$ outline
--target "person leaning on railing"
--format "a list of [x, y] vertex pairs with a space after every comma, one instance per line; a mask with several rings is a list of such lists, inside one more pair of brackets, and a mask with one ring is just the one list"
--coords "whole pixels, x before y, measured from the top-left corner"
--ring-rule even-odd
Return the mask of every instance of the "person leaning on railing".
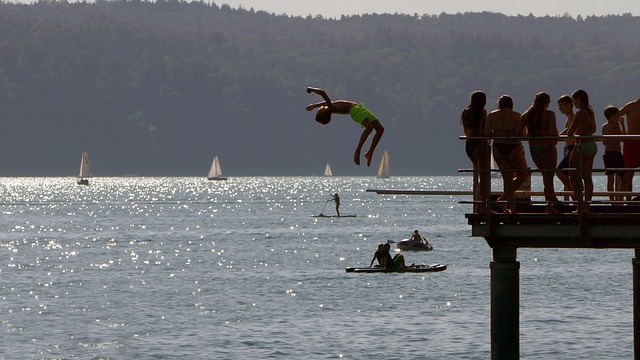
[[[485, 213], [489, 210], [486, 205], [487, 191], [487, 177], [485, 172], [489, 169], [489, 159], [487, 155], [488, 149], [488, 141], [484, 139], [467, 139], [465, 143], [465, 151], [473, 166], [474, 180], [473, 196], [474, 204], [474, 213]], [[470, 137], [483, 137], [484, 125], [487, 115], [485, 108], [486, 102], [486, 94], [481, 91], [476, 91], [471, 94], [470, 104], [463, 110], [460, 120], [465, 136]]]
[[[594, 159], [597, 152], [597, 146], [592, 136], [596, 130], [596, 125], [594, 113], [589, 102], [588, 94], [583, 90], [576, 90], [572, 95], [573, 103], [577, 110], [570, 128], [567, 132], [567, 136], [576, 136], [587, 137], [577, 139], [577, 145], [580, 151], [573, 151], [570, 158], [570, 167], [578, 170], [570, 170], [570, 176], [574, 197], [578, 202], [579, 208], [576, 212], [590, 213], [590, 204], [593, 194], [593, 187], [592, 172]], [[581, 197], [583, 192], [584, 198]]]

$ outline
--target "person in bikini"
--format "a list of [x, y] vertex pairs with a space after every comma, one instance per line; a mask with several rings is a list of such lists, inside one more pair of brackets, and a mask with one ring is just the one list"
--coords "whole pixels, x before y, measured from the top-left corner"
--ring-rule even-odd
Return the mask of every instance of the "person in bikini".
[[[640, 97], [636, 100], [628, 103], [622, 107], [614, 117], [619, 118], [626, 116], [627, 124], [627, 135], [640, 135]], [[623, 141], [623, 153], [625, 168], [640, 168], [640, 139], [628, 139]], [[632, 182], [635, 172], [634, 170], [628, 170], [623, 177], [621, 185], [621, 190], [627, 192], [632, 192]], [[632, 196], [628, 195], [627, 200], [631, 200]], [[621, 123], [624, 127], [624, 122]]]
[[[496, 200], [506, 202], [506, 205], [500, 204], [503, 211], [507, 213], [515, 213], [516, 208], [515, 201], [515, 192], [527, 179], [527, 164], [523, 148], [520, 139], [504, 139], [498, 138], [493, 140], [493, 156], [501, 172], [503, 180], [503, 194]], [[524, 136], [524, 132], [517, 133], [515, 132], [521, 116], [520, 113], [513, 111], [513, 100], [509, 95], [504, 95], [499, 98], [497, 105], [498, 109], [488, 114], [485, 124], [484, 134], [488, 137], [520, 137]]]
[[[487, 213], [488, 210], [486, 204], [488, 173], [489, 166], [488, 145], [488, 141], [484, 139], [467, 139], [465, 143], [465, 151], [473, 166], [474, 185], [473, 187], [474, 213]], [[471, 94], [470, 104], [463, 110], [460, 120], [464, 133], [466, 137], [483, 137], [485, 124], [487, 113], [485, 109], [486, 101], [486, 94], [481, 91], [476, 91]]]
[[[571, 182], [569, 176], [569, 172], [566, 170], [569, 166], [569, 161], [571, 153], [575, 145], [575, 138], [566, 138], [563, 150], [563, 158], [558, 165], [556, 175], [561, 181], [563, 183], [565, 191], [571, 191]], [[574, 116], [573, 109], [573, 102], [571, 96], [567, 95], [563, 95], [557, 101], [559, 112], [566, 116], [566, 119], [564, 128], [560, 133], [560, 135], [566, 135]], [[566, 196], [564, 200], [568, 200]]]
[[[592, 172], [593, 164], [597, 150], [597, 145], [593, 138], [578, 138], [576, 144], [580, 151], [576, 150], [572, 151], [569, 164], [571, 168], [579, 169], [570, 171], [570, 176], [574, 197], [579, 202], [581, 199], [579, 190], [583, 190], [584, 198], [581, 209], [583, 213], [590, 213], [590, 208], [589, 204], [592, 198], [593, 192], [593, 187]], [[583, 90], [576, 90], [572, 95], [573, 103], [577, 110], [572, 123], [567, 132], [567, 136], [592, 137], [596, 130], [596, 125], [594, 113], [589, 102], [588, 94]]]
[[550, 102], [550, 97], [547, 93], [542, 92], [537, 93], [532, 104], [524, 113], [521, 117], [516, 133], [521, 133], [525, 127], [531, 139], [529, 141], [529, 147], [531, 158], [542, 174], [545, 200], [547, 204], [545, 208], [545, 212], [551, 214], [558, 213], [557, 206], [561, 205], [555, 194], [554, 185], [554, 178], [557, 161], [557, 151], [556, 146], [558, 134], [555, 113], [548, 109]]
[[375, 130], [369, 149], [364, 155], [367, 162], [367, 166], [370, 166], [373, 157], [374, 151], [385, 130], [378, 119], [365, 107], [362, 104], [347, 100], [340, 100], [332, 101], [323, 89], [308, 87], [306, 90], [308, 94], [314, 93], [322, 97], [324, 101], [308, 105], [305, 110], [310, 111], [319, 107], [314, 120], [326, 126], [330, 121], [332, 113], [348, 115], [364, 129], [361, 135], [356, 149], [354, 153], [354, 161], [356, 165], [360, 165], [360, 156], [363, 145], [371, 133]]

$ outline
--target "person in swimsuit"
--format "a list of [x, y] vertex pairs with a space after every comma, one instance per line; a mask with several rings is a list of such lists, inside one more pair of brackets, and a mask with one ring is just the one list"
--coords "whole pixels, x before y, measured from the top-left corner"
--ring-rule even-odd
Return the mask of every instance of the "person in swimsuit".
[[[628, 103], [623, 106], [618, 113], [613, 116], [621, 118], [626, 115], [627, 127], [627, 135], [640, 135], [640, 97], [636, 100]], [[625, 168], [632, 169], [640, 167], [640, 139], [629, 139], [623, 141], [623, 153]], [[634, 170], [628, 170], [622, 180], [621, 186], [621, 190], [627, 192], [631, 192], [633, 187], [632, 182], [635, 172]], [[631, 200], [632, 196], [630, 194], [626, 200]], [[624, 130], [624, 120], [621, 123]]]
[[[384, 244], [379, 244], [375, 253], [374, 254], [373, 258], [371, 259], [370, 268], [373, 266], [373, 262], [377, 260], [378, 264], [382, 267], [383, 259], [385, 257]], [[386, 255], [389, 255], [389, 259], [391, 257], [387, 250]]]
[[[565, 138], [563, 153], [563, 157], [557, 167], [556, 176], [560, 179], [564, 186], [564, 191], [571, 191], [571, 183], [569, 177], [569, 172], [565, 169], [569, 167], [569, 162], [570, 156], [575, 144], [575, 138]], [[560, 133], [561, 136], [566, 136], [568, 130], [574, 117], [573, 108], [573, 102], [571, 96], [567, 95], [563, 95], [557, 101], [559, 112], [566, 116], [565, 127]], [[569, 200], [566, 196], [564, 200]]]
[[360, 153], [365, 142], [371, 133], [375, 130], [369, 149], [364, 155], [367, 162], [367, 166], [370, 166], [373, 157], [374, 151], [385, 130], [378, 119], [365, 107], [361, 104], [347, 100], [340, 100], [332, 101], [323, 89], [307, 87], [307, 93], [315, 93], [323, 98], [324, 101], [308, 105], [306, 108], [307, 112], [319, 107], [314, 120], [326, 126], [330, 122], [332, 113], [341, 114], [347, 114], [364, 129], [360, 137], [358, 144], [354, 153], [354, 161], [356, 165], [360, 165]]
[[425, 243], [425, 242], [420, 234], [418, 230], [414, 230], [414, 231], [410, 239], [410, 241], [414, 241], [416, 243], [421, 243], [419, 244]]
[[[625, 168], [624, 161], [621, 149], [621, 139], [604, 139], [603, 142], [605, 149], [603, 157], [605, 169], [605, 173], [607, 177], [607, 191], [611, 192], [616, 191], [620, 191], [622, 179], [627, 171], [622, 170], [611, 170], [616, 168], [621, 169]], [[602, 135], [625, 135], [625, 130], [621, 127], [620, 118], [615, 117], [619, 110], [618, 108], [609, 105], [604, 111], [604, 115], [607, 121], [602, 127]], [[611, 195], [609, 197], [611, 201], [622, 201], [624, 197]]]
[[556, 147], [558, 134], [555, 113], [548, 109], [550, 102], [550, 97], [547, 93], [542, 92], [537, 93], [531, 106], [525, 111], [520, 120], [516, 133], [520, 133], [525, 127], [530, 137], [529, 146], [531, 158], [542, 174], [545, 199], [546, 203], [545, 212], [551, 214], [558, 213], [559, 201], [555, 194], [554, 185], [554, 178], [557, 161], [557, 151]]
[[[473, 189], [474, 213], [486, 213], [488, 210], [486, 205], [487, 189], [487, 182], [490, 181], [488, 172], [489, 164], [488, 141], [483, 139], [467, 139], [465, 145], [465, 151], [473, 166]], [[466, 137], [483, 137], [487, 113], [485, 109], [486, 101], [486, 94], [481, 91], [476, 91], [471, 94], [470, 104], [463, 110], [460, 120], [464, 133]]]
[[[570, 176], [574, 197], [577, 201], [581, 202], [581, 189], [584, 193], [584, 201], [581, 208], [575, 211], [582, 210], [583, 213], [589, 213], [590, 209], [589, 204], [592, 198], [593, 192], [593, 188], [592, 171], [594, 159], [597, 152], [597, 145], [593, 138], [577, 138], [576, 147], [572, 152], [569, 163], [571, 168], [579, 169], [570, 171]], [[577, 110], [572, 123], [566, 136], [592, 137], [596, 130], [596, 124], [593, 110], [589, 102], [588, 94], [583, 90], [576, 90], [572, 95], [573, 103]]]
[[513, 111], [513, 100], [509, 95], [504, 95], [499, 98], [497, 105], [498, 109], [488, 114], [485, 124], [484, 134], [489, 137], [496, 137], [493, 141], [493, 155], [503, 178], [503, 194], [496, 200], [506, 202], [506, 204], [500, 204], [503, 211], [507, 213], [515, 213], [516, 208], [515, 199], [515, 192], [528, 178], [528, 170], [524, 151], [520, 139], [504, 139], [504, 137], [523, 137], [525, 133], [515, 133], [521, 116], [520, 113]]

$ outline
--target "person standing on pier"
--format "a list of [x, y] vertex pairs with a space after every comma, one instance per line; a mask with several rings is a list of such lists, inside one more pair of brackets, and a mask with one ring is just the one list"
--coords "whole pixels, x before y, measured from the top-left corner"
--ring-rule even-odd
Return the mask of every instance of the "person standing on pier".
[[[640, 98], [636, 100], [628, 103], [622, 107], [618, 113], [614, 115], [617, 118], [621, 118], [626, 115], [627, 125], [627, 135], [640, 135]], [[625, 168], [636, 168], [640, 167], [640, 139], [628, 139], [623, 141], [623, 153]], [[631, 192], [633, 187], [632, 182], [635, 172], [632, 170], [628, 170], [622, 179], [621, 190], [627, 192]], [[628, 196], [626, 200], [631, 200], [632, 196]], [[624, 128], [624, 121], [621, 122]]]
[[496, 200], [499, 202], [507, 202], [500, 205], [504, 213], [515, 213], [516, 209], [515, 198], [515, 192], [528, 178], [528, 170], [524, 151], [520, 139], [504, 139], [504, 137], [524, 137], [523, 131], [516, 133], [521, 114], [517, 112], [513, 111], [513, 101], [511, 97], [507, 95], [502, 95], [498, 101], [498, 109], [488, 114], [485, 126], [484, 135], [490, 137], [499, 137], [493, 140], [493, 156], [500, 170], [503, 180], [503, 194]]
[[[465, 145], [465, 151], [472, 164], [473, 168], [474, 188], [473, 187], [474, 213], [485, 213], [490, 210], [486, 207], [488, 171], [489, 166], [488, 141], [483, 139], [467, 139]], [[481, 91], [476, 91], [471, 94], [470, 104], [463, 110], [460, 120], [464, 133], [466, 137], [483, 137], [487, 113], [485, 109], [486, 103], [486, 94]]]
[[592, 137], [596, 130], [596, 125], [594, 113], [589, 102], [588, 94], [583, 90], [576, 90], [572, 95], [573, 103], [577, 110], [572, 123], [567, 133], [567, 136], [574, 136], [587, 137], [587, 138], [577, 138], [577, 146], [579, 146], [579, 151], [574, 150], [571, 155], [570, 160], [570, 167], [578, 170], [570, 170], [570, 176], [574, 197], [577, 201], [581, 201], [581, 190], [583, 190], [584, 196], [584, 201], [581, 208], [577, 212], [589, 213], [593, 190], [592, 169], [595, 156], [597, 152], [597, 146], [594, 139], [588, 137]]
[[[565, 191], [571, 191], [571, 184], [569, 176], [569, 172], [564, 169], [569, 168], [569, 161], [571, 153], [575, 145], [575, 138], [566, 138], [563, 149], [563, 158], [558, 165], [556, 175], [561, 181], [563, 183]], [[566, 116], [565, 126], [559, 135], [566, 135], [569, 128], [574, 117], [573, 106], [573, 102], [571, 96], [567, 95], [563, 95], [557, 101], [559, 112]], [[564, 200], [568, 200], [566, 196]]]
[[[620, 169], [625, 167], [624, 160], [621, 150], [621, 139], [603, 139], [604, 148], [603, 161], [607, 178], [607, 191], [611, 192], [616, 191], [620, 191], [622, 179], [625, 175], [625, 171]], [[604, 115], [607, 121], [602, 127], [602, 135], [624, 135], [625, 133], [620, 124], [620, 118], [614, 117], [619, 112], [618, 108], [609, 105], [604, 111]], [[609, 197], [611, 201], [622, 201], [624, 197], [611, 195]]]
[[515, 133], [519, 133], [525, 126], [530, 137], [529, 144], [530, 154], [532, 159], [542, 174], [545, 199], [546, 203], [545, 212], [549, 214], [555, 214], [560, 212], [556, 208], [561, 204], [555, 194], [554, 185], [554, 178], [557, 161], [557, 151], [556, 147], [557, 143], [558, 131], [556, 125], [556, 117], [554, 112], [548, 109], [550, 102], [550, 97], [547, 93], [542, 92], [537, 93], [531, 106], [525, 111], [520, 120], [519, 128]]

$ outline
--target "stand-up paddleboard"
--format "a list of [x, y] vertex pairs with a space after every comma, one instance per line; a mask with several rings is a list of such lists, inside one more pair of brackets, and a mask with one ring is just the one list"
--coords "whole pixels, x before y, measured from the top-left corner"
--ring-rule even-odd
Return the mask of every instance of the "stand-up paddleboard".
[[383, 270], [379, 267], [367, 268], [369, 267], [363, 268], [347, 267], [345, 272], [364, 273], [393, 273], [416, 272], [437, 272], [446, 270], [447, 266], [443, 264], [432, 264], [430, 265], [416, 265], [415, 267], [402, 269], [390, 270]]
[[322, 214], [316, 215], [312, 215], [312, 217], [320, 217], [333, 218], [350, 217], [356, 217], [356, 215], [355, 214], [351, 214], [341, 215], [340, 216], [336, 215], [325, 215], [321, 213]]

